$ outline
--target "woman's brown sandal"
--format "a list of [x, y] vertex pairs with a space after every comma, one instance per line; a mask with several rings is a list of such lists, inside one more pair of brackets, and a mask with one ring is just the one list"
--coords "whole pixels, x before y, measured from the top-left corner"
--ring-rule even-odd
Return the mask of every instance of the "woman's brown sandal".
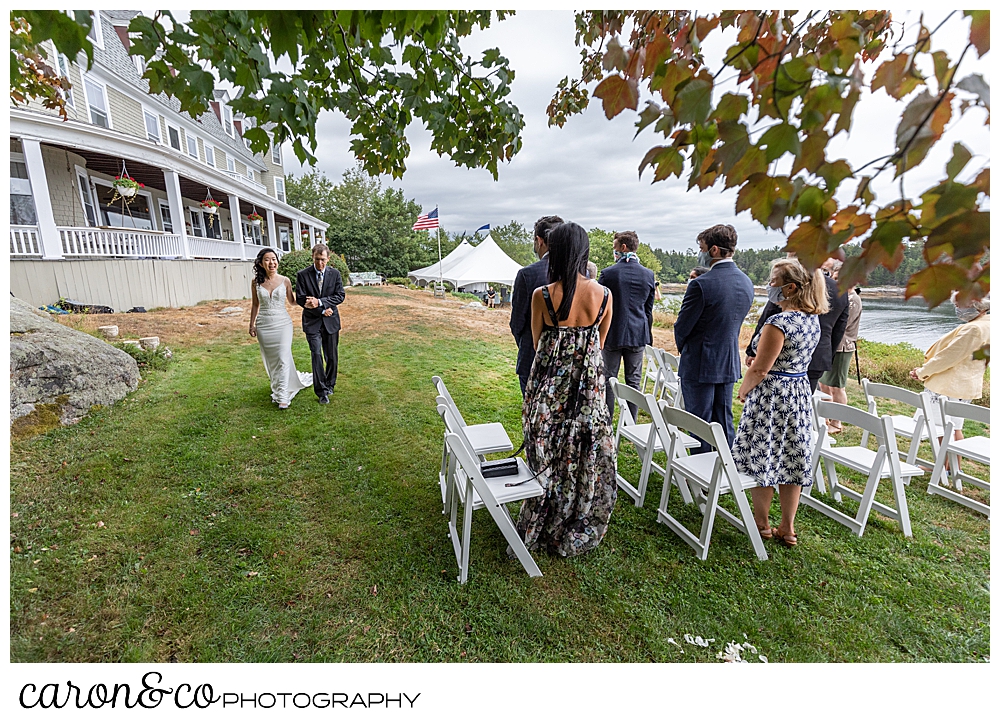
[[783, 545], [790, 548], [797, 546], [797, 537], [795, 534], [781, 535], [777, 528], [771, 528], [771, 536]]
[[769, 540], [773, 539], [773, 529], [769, 527], [763, 528], [757, 528], [762, 540]]

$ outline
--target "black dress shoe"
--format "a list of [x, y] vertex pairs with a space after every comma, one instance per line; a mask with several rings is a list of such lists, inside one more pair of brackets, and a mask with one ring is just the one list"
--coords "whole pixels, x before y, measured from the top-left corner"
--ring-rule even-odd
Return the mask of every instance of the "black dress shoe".
[[318, 398], [318, 403], [321, 404], [329, 404], [329, 399], [327, 395], [322, 396]]

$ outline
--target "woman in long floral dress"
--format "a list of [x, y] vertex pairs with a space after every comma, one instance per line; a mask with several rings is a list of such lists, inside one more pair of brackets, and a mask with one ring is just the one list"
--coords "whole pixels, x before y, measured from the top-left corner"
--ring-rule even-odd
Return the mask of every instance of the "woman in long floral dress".
[[523, 409], [523, 425], [527, 460], [546, 492], [545, 496], [524, 501], [516, 525], [530, 551], [542, 549], [565, 557], [579, 555], [595, 548], [605, 535], [617, 496], [616, 457], [610, 415], [604, 399], [605, 383], [601, 348], [610, 326], [612, 311], [611, 291], [586, 277], [590, 241], [582, 226], [566, 222], [552, 229], [548, 236], [549, 284], [534, 291], [531, 307], [532, 330], [536, 353], [526, 388]]
[[[819, 269], [811, 275], [794, 257], [773, 261], [768, 292], [769, 299], [781, 306], [781, 312], [771, 316], [751, 343], [756, 353], [738, 392], [738, 397], [744, 404], [733, 448], [733, 457], [738, 470], [753, 477], [759, 485], [751, 490], [756, 523], [763, 539], [776, 538], [787, 547], [797, 544], [794, 522], [802, 487], [810, 485], [813, 444], [811, 394], [807, 370], [820, 336], [818, 316], [829, 310], [825, 281]], [[777, 528], [770, 528], [769, 513], [776, 485], [779, 492], [781, 520]]]

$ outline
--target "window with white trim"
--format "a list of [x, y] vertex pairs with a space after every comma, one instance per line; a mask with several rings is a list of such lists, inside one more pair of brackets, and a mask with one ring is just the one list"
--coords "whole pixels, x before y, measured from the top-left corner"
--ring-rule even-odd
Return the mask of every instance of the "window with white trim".
[[190, 208], [189, 213], [191, 230], [190, 228], [190, 233], [197, 237], [202, 237], [205, 235], [202, 217], [203, 216], [201, 212]]
[[256, 181], [256, 179], [255, 172], [253, 168], [248, 167], [247, 170], [247, 178], [252, 181]]
[[106, 128], [110, 128], [110, 119], [107, 102], [105, 87], [89, 77], [85, 77], [84, 82], [91, 122], [96, 125]]
[[[66, 55], [62, 54], [57, 54], [57, 66], [60, 75], [67, 80], [70, 80], [69, 65], [69, 61]], [[61, 91], [66, 104], [73, 108], [74, 102], [72, 89]]]
[[284, 179], [280, 177], [274, 177], [275, 196], [280, 202], [284, 203], [286, 199], [285, 198], [285, 188]]
[[37, 223], [37, 217], [29, 178], [23, 158], [16, 159], [13, 155], [10, 162], [10, 224], [15, 225], [33, 225]]
[[104, 48], [102, 19], [99, 10], [94, 10], [92, 13], [92, 25], [87, 37], [93, 44], [100, 48]]
[[82, 205], [86, 219], [87, 225], [93, 227], [98, 225], [96, 206], [93, 199], [93, 195], [88, 176], [84, 170], [77, 166], [77, 174], [78, 188]]
[[271, 154], [271, 159], [274, 164], [281, 165], [281, 153], [280, 144], [272, 141]]
[[149, 111], [144, 109], [144, 120], [148, 139], [157, 143], [161, 140], [159, 123], [159, 119], [158, 115]]
[[223, 104], [222, 109], [224, 131], [231, 137], [235, 138], [235, 132], [233, 122], [233, 115], [231, 109], [227, 106]]
[[233, 157], [227, 155], [227, 170], [231, 172], [236, 172], [235, 161]]
[[180, 133], [179, 129], [168, 125], [168, 135], [169, 145], [176, 150], [181, 151]]
[[186, 137], [187, 145], [187, 149], [188, 155], [198, 159], [197, 139], [194, 136], [188, 135]]
[[206, 160], [207, 164], [214, 168], [216, 164], [215, 159], [214, 147], [205, 143], [205, 150]]
[[166, 233], [173, 233], [173, 225], [168, 202], [163, 201], [159, 201], [159, 207], [161, 219], [162, 230]]

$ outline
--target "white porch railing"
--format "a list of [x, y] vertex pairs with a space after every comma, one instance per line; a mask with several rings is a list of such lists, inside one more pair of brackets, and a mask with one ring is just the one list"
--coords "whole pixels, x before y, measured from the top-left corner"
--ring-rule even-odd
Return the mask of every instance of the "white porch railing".
[[20, 225], [12, 225], [10, 228], [10, 255], [13, 257], [30, 257], [42, 255], [40, 240], [37, 226]]
[[193, 257], [220, 259], [237, 259], [241, 257], [239, 244], [233, 241], [193, 236], [189, 235], [188, 240], [190, 252]]
[[230, 177], [256, 190], [266, 193], [267, 189], [264, 184], [250, 179], [247, 177], [234, 171], [229, 171], [227, 170], [223, 172]]
[[179, 235], [135, 230], [90, 228], [91, 227], [59, 227], [63, 256], [68, 257], [90, 256], [111, 257], [182, 257], [183, 249]]

